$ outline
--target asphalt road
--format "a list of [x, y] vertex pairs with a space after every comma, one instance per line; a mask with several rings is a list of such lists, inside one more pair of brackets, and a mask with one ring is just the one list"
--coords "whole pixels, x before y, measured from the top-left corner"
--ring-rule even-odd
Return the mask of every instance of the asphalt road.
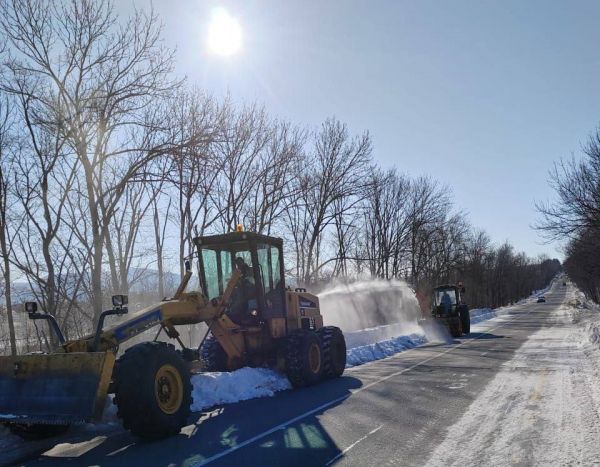
[[53, 442], [57, 446], [38, 446], [24, 465], [103, 465], [281, 465], [290, 466], [345, 465], [426, 465], [435, 450], [446, 438], [450, 429], [466, 412], [473, 401], [532, 334], [543, 327], [552, 325], [551, 314], [564, 300], [566, 288], [559, 285], [546, 294], [548, 302], [543, 304], [530, 303], [512, 308], [503, 318], [480, 324], [470, 336], [447, 343], [431, 344], [401, 353], [394, 357], [347, 370], [344, 377], [314, 387], [280, 393], [272, 398], [257, 399], [225, 406], [207, 414], [195, 414], [180, 435], [156, 443], [141, 443], [120, 429], [81, 431]]

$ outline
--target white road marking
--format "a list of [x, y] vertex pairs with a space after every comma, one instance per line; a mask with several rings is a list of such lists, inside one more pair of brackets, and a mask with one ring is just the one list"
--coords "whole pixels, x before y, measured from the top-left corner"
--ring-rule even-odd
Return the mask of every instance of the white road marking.
[[[378, 379], [362, 387], [349, 391], [349, 393], [327, 402], [317, 407], [290, 419], [243, 442], [226, 450], [216, 454], [196, 464], [191, 465], [198, 467], [211, 463], [255, 442], [263, 438], [318, 412], [323, 410], [344, 400], [355, 394], [357, 394], [378, 384], [412, 370], [417, 367], [436, 359], [468, 343], [479, 339], [481, 337], [475, 337], [449, 348], [445, 351], [428, 358], [409, 367]], [[521, 314], [492, 328], [486, 330], [489, 332], [496, 330], [509, 324], [521, 317], [529, 314], [530, 310]], [[383, 361], [377, 360], [360, 366], [364, 368], [370, 364]], [[401, 353], [403, 356], [417, 347]], [[394, 358], [398, 356], [387, 357]]]
[[384, 425], [383, 424], [378, 427], [374, 429], [353, 443], [342, 451], [328, 462], [324, 465], [328, 466], [330, 465], [345, 454], [359, 443], [366, 439], [367, 438], [381, 429]]

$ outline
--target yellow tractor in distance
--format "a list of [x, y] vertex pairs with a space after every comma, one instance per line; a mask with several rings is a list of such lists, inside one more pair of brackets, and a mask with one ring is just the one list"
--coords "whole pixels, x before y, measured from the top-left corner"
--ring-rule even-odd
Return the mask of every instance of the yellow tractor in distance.
[[[113, 309], [102, 313], [95, 333], [78, 340], [66, 341], [54, 318], [46, 313], [38, 313], [36, 303], [25, 304], [30, 318], [48, 320], [61, 345], [51, 353], [0, 357], [0, 419], [15, 433], [28, 438], [54, 435], [67, 429], [69, 425], [97, 420], [101, 417], [107, 394], [111, 393], [124, 427], [139, 437], [152, 439], [177, 434], [187, 423], [192, 401], [192, 385], [190, 379], [192, 371], [230, 371], [246, 366], [269, 366], [285, 372], [294, 387], [308, 386], [324, 379], [342, 376], [346, 361], [346, 343], [340, 328], [323, 325], [318, 298], [304, 290], [285, 287], [282, 239], [239, 230], [232, 233], [194, 238], [198, 250], [201, 291], [185, 292], [192, 273], [188, 262], [184, 279], [173, 297], [133, 314], [129, 318], [107, 329], [103, 329], [105, 316], [127, 314], [127, 296], [113, 295]], [[185, 348], [176, 326], [207, 323], [208, 331], [198, 348]], [[139, 343], [129, 348], [117, 359], [118, 345], [156, 325], [160, 328], [153, 341]], [[182, 349], [157, 340], [161, 331], [178, 342]]]

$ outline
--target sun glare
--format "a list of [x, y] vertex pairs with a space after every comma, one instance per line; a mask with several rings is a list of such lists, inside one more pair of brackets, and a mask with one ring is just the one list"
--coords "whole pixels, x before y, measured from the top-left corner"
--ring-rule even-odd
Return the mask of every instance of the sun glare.
[[242, 44], [242, 33], [240, 25], [237, 19], [231, 16], [228, 11], [222, 8], [216, 8], [213, 13], [211, 21], [208, 30], [208, 47], [211, 52], [218, 55], [229, 56], [238, 52]]

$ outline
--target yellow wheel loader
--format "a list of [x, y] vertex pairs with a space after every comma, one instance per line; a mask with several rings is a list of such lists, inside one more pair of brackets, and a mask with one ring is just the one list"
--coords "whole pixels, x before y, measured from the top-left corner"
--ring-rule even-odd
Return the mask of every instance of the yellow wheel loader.
[[[183, 280], [174, 296], [129, 316], [126, 296], [113, 295], [113, 309], [101, 313], [95, 333], [81, 339], [66, 341], [55, 319], [50, 314], [38, 312], [35, 302], [27, 303], [25, 308], [30, 318], [48, 321], [60, 344], [53, 352], [0, 358], [0, 420], [22, 437], [38, 437], [54, 435], [75, 424], [101, 419], [107, 394], [111, 393], [124, 427], [139, 437], [153, 439], [176, 434], [187, 422], [192, 401], [192, 387], [190, 376], [193, 371], [230, 371], [246, 366], [268, 366], [284, 371], [294, 387], [308, 386], [324, 379], [342, 376], [346, 361], [346, 345], [341, 329], [331, 326], [324, 326], [317, 297], [303, 289], [292, 290], [285, 285], [282, 239], [239, 230], [232, 233], [194, 238], [198, 250], [201, 291], [185, 292], [192, 273], [188, 262]], [[203, 322], [208, 326], [207, 334], [197, 348], [186, 348], [180, 339], [177, 327]], [[160, 327], [154, 340], [132, 345], [117, 359], [120, 344], [153, 327]], [[105, 318], [111, 315], [128, 315], [126, 319], [111, 327], [104, 329]], [[162, 332], [175, 341], [182, 348], [156, 340]]]

